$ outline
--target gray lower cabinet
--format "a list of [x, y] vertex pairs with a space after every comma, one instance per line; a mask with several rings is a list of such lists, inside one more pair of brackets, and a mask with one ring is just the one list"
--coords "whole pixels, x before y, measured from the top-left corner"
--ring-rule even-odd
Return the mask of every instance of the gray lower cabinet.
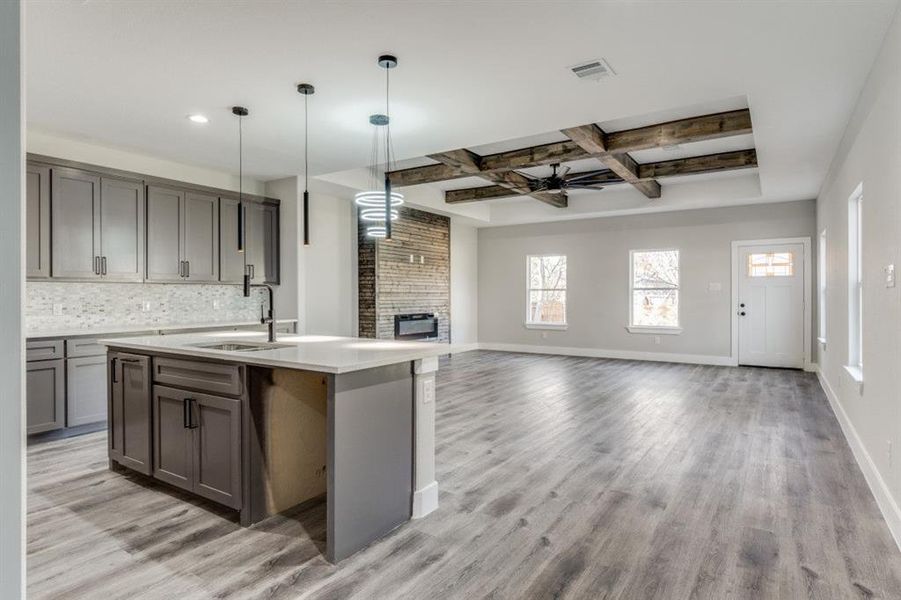
[[153, 419], [154, 477], [235, 509], [242, 508], [241, 423], [241, 400], [216, 396], [157, 385], [153, 386]]
[[65, 361], [62, 359], [32, 361], [28, 362], [26, 368], [26, 430], [28, 434], [40, 433], [62, 428], [65, 424]]
[[109, 354], [109, 401], [108, 414], [109, 424], [108, 431], [109, 457], [122, 465], [148, 475], [152, 474], [151, 382], [150, 357], [119, 352]]
[[50, 255], [50, 203], [51, 175], [50, 166], [28, 163], [26, 171], [26, 236], [25, 240], [26, 248], [26, 276], [31, 279], [47, 279], [51, 273]]
[[70, 427], [103, 421], [107, 419], [107, 361], [104, 355], [66, 359], [66, 425]]

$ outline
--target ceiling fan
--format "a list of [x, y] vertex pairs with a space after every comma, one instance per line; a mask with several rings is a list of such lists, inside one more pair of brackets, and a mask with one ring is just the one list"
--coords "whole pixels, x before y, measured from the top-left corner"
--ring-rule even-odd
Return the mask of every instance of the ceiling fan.
[[571, 168], [566, 165], [560, 170], [560, 163], [552, 163], [552, 175], [545, 177], [530, 178], [529, 185], [532, 192], [545, 192], [565, 195], [567, 190], [574, 189], [586, 189], [599, 190], [611, 182], [610, 171], [606, 169], [596, 170], [576, 173], [569, 175]]

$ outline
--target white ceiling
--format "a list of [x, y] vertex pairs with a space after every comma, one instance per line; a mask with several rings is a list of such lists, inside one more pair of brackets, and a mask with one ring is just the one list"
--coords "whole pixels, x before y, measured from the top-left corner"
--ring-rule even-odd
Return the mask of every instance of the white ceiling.
[[[310, 99], [311, 175], [353, 186], [370, 155], [371, 130], [366, 117], [384, 107], [384, 72], [375, 65], [377, 55], [388, 50], [399, 56], [399, 67], [392, 72], [392, 131], [399, 160], [461, 146], [485, 152], [521, 145], [523, 141], [560, 139], [559, 128], [597, 121], [609, 131], [739, 105], [751, 108], [760, 169], [723, 176], [662, 181], [665, 197], [654, 205], [626, 185], [593, 194], [581, 194], [564, 212], [528, 199], [447, 208], [440, 200], [440, 186], [422, 186], [409, 195], [430, 199], [421, 203], [492, 224], [595, 215], [606, 210], [651, 209], [685, 206], [814, 198], [899, 1], [693, 2], [514, 2], [176, 2], [76, 0], [28, 1], [26, 14], [28, 127], [227, 171], [236, 168], [236, 123], [228, 108], [239, 102], [252, 110], [245, 124], [245, 166], [251, 176], [268, 180], [302, 172], [302, 100], [293, 87], [302, 80], [315, 84], [318, 92]], [[566, 67], [596, 57], [606, 58], [618, 75], [598, 82], [578, 81]], [[751, 144], [748, 137], [703, 147], [635, 153], [641, 163]], [[202, 127], [191, 123], [184, 116], [199, 111], [212, 120]], [[483, 183], [459, 180], [443, 187]]]

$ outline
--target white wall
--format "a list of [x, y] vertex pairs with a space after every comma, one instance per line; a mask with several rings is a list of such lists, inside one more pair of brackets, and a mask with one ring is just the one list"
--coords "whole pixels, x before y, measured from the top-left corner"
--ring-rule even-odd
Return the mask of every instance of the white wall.
[[[480, 229], [478, 237], [478, 337], [480, 344], [513, 345], [565, 349], [587, 349], [601, 355], [652, 358], [728, 364], [731, 351], [731, 242], [735, 240], [792, 237], [815, 237], [814, 201], [798, 202], [710, 209]], [[627, 330], [629, 249], [679, 248], [681, 261], [680, 324], [684, 331], [679, 335], [630, 334]], [[526, 255], [545, 253], [567, 254], [568, 279], [567, 306], [569, 328], [565, 331], [530, 330], [524, 327], [526, 308]], [[708, 291], [709, 283], [720, 283], [721, 291]]]
[[[901, 16], [898, 12], [885, 39], [883, 49], [872, 70], [817, 201], [818, 230], [827, 229], [826, 296], [826, 342], [819, 355], [821, 380], [896, 540], [901, 545], [901, 407], [899, 358], [901, 354], [901, 287], [886, 287], [883, 268], [890, 264], [901, 267], [901, 102]], [[863, 185], [863, 385], [861, 390], [842, 368], [848, 361], [848, 198], [861, 181]]]
[[452, 218], [450, 229], [450, 274], [451, 282], [450, 286], [451, 298], [450, 302], [451, 322], [451, 342], [455, 344], [472, 344], [478, 342], [478, 231], [475, 227], [461, 223], [459, 219]]
[[279, 213], [280, 225], [280, 285], [275, 287], [276, 318], [298, 318], [300, 313], [301, 282], [298, 274], [299, 262], [298, 242], [300, 234], [300, 213], [298, 181], [298, 177], [289, 177], [265, 183], [265, 196], [281, 200]]
[[24, 238], [23, 183], [24, 172], [23, 151], [24, 82], [22, 78], [22, 5], [17, 1], [0, 2], [0, 200], [3, 217], [0, 221], [0, 516], [0, 593], [5, 599], [24, 597], [24, 426], [23, 403], [24, 349], [21, 309], [24, 298], [24, 261], [22, 246]]
[[352, 197], [347, 195], [332, 195], [318, 192], [311, 186], [310, 203], [310, 229], [311, 245], [301, 248], [302, 294], [304, 301], [301, 317], [301, 331], [305, 333], [348, 336], [357, 335], [356, 309], [357, 298], [354, 284], [356, 255], [355, 220]]
[[[239, 186], [237, 168], [231, 173], [177, 162], [125, 149], [112, 147], [84, 140], [76, 139], [30, 128], [27, 132], [26, 147], [28, 152], [38, 154], [112, 168], [218, 188], [237, 191]], [[262, 195], [264, 191], [264, 183], [245, 176], [243, 183], [244, 192]], [[237, 140], [235, 150], [237, 161]]]

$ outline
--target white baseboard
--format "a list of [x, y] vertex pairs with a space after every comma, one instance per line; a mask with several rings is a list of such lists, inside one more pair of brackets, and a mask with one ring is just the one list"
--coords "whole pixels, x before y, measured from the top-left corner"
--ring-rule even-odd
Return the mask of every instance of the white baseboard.
[[856, 460], [868, 484], [880, 510], [900, 551], [901, 549], [901, 511], [884, 480], [880, 474], [847, 415], [832, 387], [821, 371], [817, 369], [817, 376]]
[[667, 362], [724, 366], [734, 366], [734, 360], [728, 356], [717, 356], [637, 351], [597, 349], [596, 348], [566, 347], [483, 342], [478, 345], [480, 349], [487, 350], [585, 357]]
[[414, 492], [413, 497], [412, 519], [417, 519], [421, 518], [429, 514], [438, 508], [438, 483], [434, 481], [422, 489]]

